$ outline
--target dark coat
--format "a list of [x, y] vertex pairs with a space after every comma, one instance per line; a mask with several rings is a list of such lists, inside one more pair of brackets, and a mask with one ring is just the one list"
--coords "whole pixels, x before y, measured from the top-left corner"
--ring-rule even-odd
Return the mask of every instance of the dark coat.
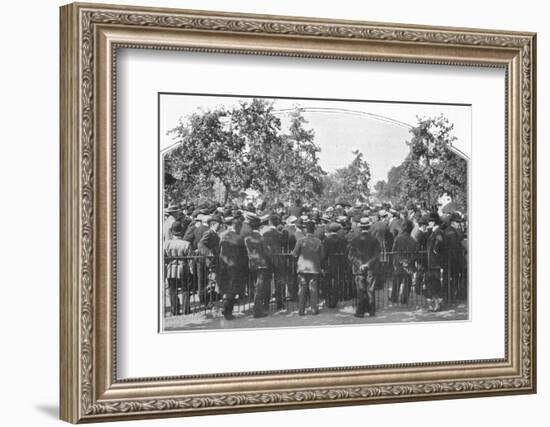
[[418, 242], [419, 246], [419, 250], [426, 250], [428, 238], [429, 238], [430, 232], [428, 231], [423, 231], [418, 228], [411, 233], [412, 237]]
[[383, 252], [390, 251], [393, 244], [394, 237], [390, 230], [390, 229], [387, 223], [383, 221], [378, 221], [371, 225], [369, 230], [372, 235], [377, 239]]
[[198, 251], [201, 255], [206, 256], [217, 256], [219, 253], [220, 242], [220, 238], [218, 234], [212, 229], [207, 229], [202, 235], [198, 243]]
[[243, 238], [233, 230], [227, 230], [220, 234], [219, 255], [220, 262], [231, 268], [238, 268], [242, 269], [247, 263], [247, 253]]
[[341, 236], [336, 233], [329, 233], [326, 237], [323, 242], [325, 260], [332, 255], [339, 254], [344, 254], [346, 250], [347, 241]]
[[367, 264], [368, 268], [375, 271], [377, 268], [380, 252], [380, 245], [377, 239], [367, 231], [365, 231], [357, 235], [351, 240], [348, 255], [348, 259], [352, 266], [352, 274], [356, 275], [365, 273], [361, 269], [362, 265]]
[[195, 225], [192, 224], [188, 226], [186, 231], [184, 235], [184, 240], [189, 241], [191, 244], [193, 249], [198, 249], [198, 244], [201, 239], [203, 234], [210, 228], [203, 224], [202, 223], [197, 226], [195, 222]]
[[396, 218], [391, 221], [389, 225], [389, 229], [390, 233], [395, 237], [393, 238], [397, 237], [402, 230], [402, 219], [398, 218]]
[[184, 235], [186, 231], [189, 226], [193, 221], [192, 221], [191, 217], [188, 216], [184, 214], [180, 214], [176, 219], [176, 221], [178, 221], [182, 224], [183, 230]]
[[437, 226], [430, 234], [427, 241], [428, 264], [431, 269], [438, 268], [442, 267], [446, 265], [446, 248], [445, 248], [443, 231]]
[[363, 233], [361, 231], [359, 228], [352, 228], [347, 232], [345, 236], [345, 240], [346, 240], [348, 245], [350, 244], [353, 239]]
[[269, 269], [271, 266], [271, 261], [263, 239], [259, 232], [257, 230], [253, 230], [249, 235], [244, 238], [244, 241], [248, 256], [249, 268], [251, 271], [255, 271], [263, 269]]
[[464, 261], [464, 252], [462, 244], [462, 233], [460, 233], [455, 229], [449, 225], [443, 231], [444, 247], [445, 245], [446, 254], [448, 258], [448, 264], [452, 271], [452, 273], [456, 273], [463, 267]]
[[417, 252], [419, 248], [418, 242], [411, 237], [410, 233], [402, 231], [395, 240], [392, 248], [393, 256], [393, 262], [395, 270], [399, 270], [403, 268], [408, 269], [412, 266], [418, 257]]
[[345, 239], [336, 233], [328, 233], [323, 241], [324, 256], [323, 265], [330, 275], [336, 274], [337, 270], [343, 271], [345, 255], [347, 243]]
[[219, 289], [221, 293], [226, 293], [237, 294], [243, 292], [245, 285], [245, 277], [248, 268], [247, 263], [247, 253], [243, 238], [233, 230], [226, 230], [220, 236], [220, 246], [218, 270], [219, 274], [218, 279]]
[[269, 228], [263, 235], [262, 237], [264, 241], [265, 247], [270, 256], [272, 256], [276, 254], [280, 254], [282, 251], [284, 237], [282, 232], [281, 232], [275, 228]]
[[219, 252], [220, 243], [220, 239], [217, 233], [213, 229], [208, 229], [203, 233], [201, 238], [198, 243], [198, 251], [200, 255], [207, 257], [205, 261], [207, 267], [211, 268], [215, 267], [217, 263], [217, 259]]
[[271, 227], [263, 234], [262, 239], [271, 263], [272, 267], [277, 274], [282, 274], [284, 267], [284, 259], [282, 256], [284, 245], [288, 245], [285, 238], [284, 234], [276, 228]]

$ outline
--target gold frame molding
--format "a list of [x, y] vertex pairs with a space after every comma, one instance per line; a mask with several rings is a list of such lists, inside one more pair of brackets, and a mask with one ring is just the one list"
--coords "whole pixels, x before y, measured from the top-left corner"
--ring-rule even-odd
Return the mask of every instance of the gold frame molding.
[[[61, 7], [60, 118], [61, 160], [60, 249], [60, 418], [73, 423], [138, 418], [145, 418], [451, 398], [536, 392], [536, 160], [535, 129], [536, 34], [532, 33], [362, 22], [76, 3]], [[122, 380], [116, 378], [116, 218], [115, 153], [116, 51], [119, 47], [183, 50], [359, 60], [499, 67], [506, 69], [506, 167], [505, 258], [506, 326], [505, 355], [504, 359], [320, 369]]]

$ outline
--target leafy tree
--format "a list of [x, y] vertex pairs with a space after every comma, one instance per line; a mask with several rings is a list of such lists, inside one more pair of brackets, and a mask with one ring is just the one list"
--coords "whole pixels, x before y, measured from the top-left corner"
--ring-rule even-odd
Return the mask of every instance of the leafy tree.
[[384, 198], [395, 203], [403, 203], [410, 201], [423, 205], [428, 208], [435, 208], [439, 198], [444, 195], [450, 196], [460, 208], [465, 209], [467, 201], [467, 161], [455, 152], [452, 148], [452, 143], [457, 139], [452, 134], [453, 126], [445, 116], [441, 115], [433, 118], [418, 118], [418, 125], [411, 129], [412, 139], [407, 143], [410, 148], [409, 153], [402, 164], [391, 169], [388, 173], [388, 180], [383, 191]]
[[212, 197], [215, 185], [223, 184], [224, 192], [223, 204], [233, 197], [241, 197], [245, 190], [257, 190], [266, 198], [279, 199], [291, 196], [309, 196], [321, 190], [320, 179], [325, 173], [319, 165], [317, 154], [320, 150], [314, 141], [314, 132], [303, 127], [307, 123], [298, 108], [292, 113], [289, 134], [284, 134], [281, 129], [281, 122], [274, 112], [273, 103], [255, 98], [251, 102], [242, 102], [239, 106], [229, 110], [222, 108], [206, 111], [200, 111], [189, 116], [185, 123], [181, 121], [178, 126], [170, 131], [181, 145], [165, 156], [165, 171], [178, 181], [174, 184], [165, 186], [167, 194], [177, 194], [180, 199], [194, 197]]
[[370, 178], [370, 168], [367, 162], [363, 158], [363, 154], [357, 150], [352, 152], [355, 157], [349, 165], [343, 168], [338, 169], [334, 172], [324, 177], [321, 181], [322, 190], [320, 195], [314, 199], [317, 203], [323, 206], [335, 205], [340, 200], [345, 199], [349, 201], [359, 201], [363, 202], [368, 199], [370, 192], [369, 186]]
[[354, 158], [348, 166], [336, 170], [335, 175], [336, 179], [341, 182], [341, 189], [342, 193], [352, 200], [362, 201], [366, 201], [370, 193], [369, 184], [371, 175], [368, 163], [364, 160], [363, 155], [359, 150], [353, 151]]
[[[418, 119], [418, 125], [411, 130], [413, 136], [409, 142], [410, 153], [405, 163], [404, 176], [404, 191], [419, 201], [423, 201], [427, 207], [434, 207], [437, 203], [438, 198], [446, 194], [452, 198], [456, 203], [464, 209], [466, 204], [467, 196], [467, 161], [460, 156], [451, 147], [456, 138], [452, 134], [453, 126], [444, 115], [433, 118]], [[415, 180], [416, 184], [411, 186], [411, 180]]]
[[402, 186], [402, 181], [404, 165], [404, 161], [402, 164], [391, 168], [388, 172], [387, 177], [387, 181], [379, 181], [376, 186], [377, 190], [377, 196], [380, 201], [388, 201], [394, 204], [400, 204], [407, 195], [403, 193]]
[[375, 191], [378, 197], [384, 194], [385, 187], [386, 185], [386, 181], [382, 180], [380, 180], [375, 183], [374, 188]]
[[322, 191], [322, 180], [326, 173], [319, 164], [318, 154], [321, 150], [314, 141], [315, 135], [314, 130], [305, 128], [307, 122], [302, 113], [301, 109], [297, 107], [290, 115], [289, 133], [282, 135], [280, 143], [273, 151], [274, 162], [278, 171], [278, 186], [272, 189], [272, 199], [281, 200], [293, 200], [298, 198], [307, 200], [317, 197]]
[[216, 182], [221, 182], [225, 188], [225, 199], [229, 196], [231, 189], [241, 187], [246, 179], [247, 172], [244, 160], [241, 154], [245, 146], [245, 139], [234, 133], [231, 127], [226, 126], [227, 119], [231, 120], [231, 112], [221, 108], [209, 111], [203, 111], [190, 115], [186, 125], [182, 122], [175, 128], [170, 131], [181, 144], [171, 152], [165, 156], [165, 171], [169, 173], [180, 182], [176, 184], [180, 193], [193, 194], [196, 198], [203, 197], [211, 197], [213, 193], [213, 188]]

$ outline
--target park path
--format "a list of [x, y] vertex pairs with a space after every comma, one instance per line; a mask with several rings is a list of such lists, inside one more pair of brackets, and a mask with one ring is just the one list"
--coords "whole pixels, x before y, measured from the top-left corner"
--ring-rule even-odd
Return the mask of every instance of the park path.
[[432, 312], [422, 307], [400, 307], [396, 305], [391, 305], [378, 311], [375, 317], [356, 318], [353, 314], [355, 310], [350, 303], [336, 309], [322, 308], [318, 315], [299, 316], [297, 310], [288, 311], [284, 310], [273, 313], [269, 316], [257, 319], [252, 317], [249, 313], [239, 312], [234, 313], [236, 319], [229, 321], [224, 319], [219, 310], [215, 309], [211, 311], [179, 316], [171, 316], [169, 313], [165, 319], [165, 331], [221, 329], [266, 328], [323, 326], [334, 325], [397, 323], [468, 320], [468, 306], [464, 303], [460, 303], [439, 312]]

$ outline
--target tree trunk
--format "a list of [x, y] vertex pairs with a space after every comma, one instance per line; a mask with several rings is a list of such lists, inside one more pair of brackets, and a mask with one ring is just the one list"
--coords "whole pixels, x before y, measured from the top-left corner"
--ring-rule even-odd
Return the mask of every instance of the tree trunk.
[[226, 183], [224, 183], [224, 187], [225, 191], [224, 192], [223, 205], [224, 207], [227, 203], [229, 197], [230, 191], [230, 185]]

